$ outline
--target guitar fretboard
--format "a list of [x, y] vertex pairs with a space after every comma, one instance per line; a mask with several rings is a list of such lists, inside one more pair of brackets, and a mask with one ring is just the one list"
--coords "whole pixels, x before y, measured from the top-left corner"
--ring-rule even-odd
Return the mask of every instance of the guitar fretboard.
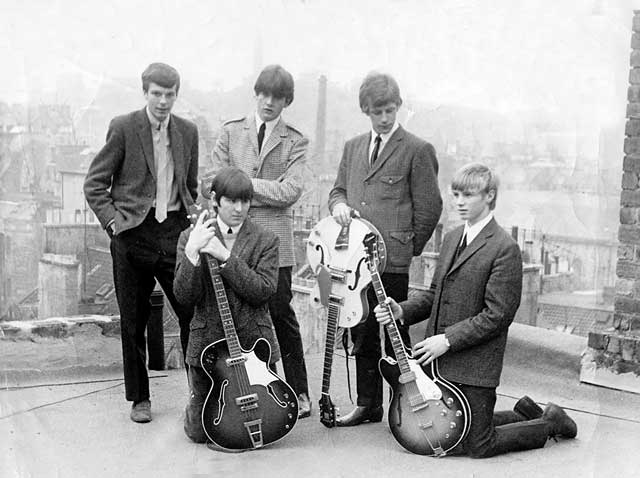
[[378, 302], [381, 305], [388, 308], [392, 318], [390, 322], [386, 324], [387, 331], [393, 348], [398, 365], [402, 374], [411, 372], [407, 353], [394, 317], [389, 307], [386, 303], [387, 297], [379, 274], [376, 267], [372, 263], [371, 258], [367, 259], [371, 276], [372, 284], [374, 288]]
[[324, 394], [328, 394], [330, 389], [330, 382], [334, 350], [335, 346], [335, 339], [337, 331], [337, 326], [340, 312], [340, 308], [330, 302], [328, 309], [327, 329], [325, 346], [323, 372], [322, 384], [322, 388], [321, 392]]
[[220, 268], [217, 260], [208, 254], [202, 254], [206, 259], [212, 281], [218, 307], [226, 339], [230, 357], [232, 359], [242, 357], [242, 351], [235, 327], [224, 285], [220, 273]]

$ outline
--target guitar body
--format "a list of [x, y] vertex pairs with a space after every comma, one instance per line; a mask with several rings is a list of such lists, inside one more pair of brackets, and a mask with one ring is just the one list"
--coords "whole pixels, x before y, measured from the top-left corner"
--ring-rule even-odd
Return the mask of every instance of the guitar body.
[[[362, 239], [369, 233], [373, 232], [381, 237], [375, 226], [366, 220], [359, 218], [353, 218], [348, 228], [343, 228], [330, 216], [319, 221], [310, 234], [307, 244], [307, 259], [312, 270], [316, 273], [320, 266], [325, 266], [329, 269], [332, 280], [331, 294], [335, 297], [334, 303], [340, 307], [338, 327], [350, 328], [365, 320], [368, 314], [367, 290], [372, 280], [365, 261], [365, 252]], [[311, 295], [312, 303], [321, 304], [321, 294], [316, 284]], [[384, 268], [386, 257], [383, 243], [381, 240], [381, 268]]]
[[212, 343], [203, 350], [201, 357], [201, 365], [212, 381], [212, 386], [203, 406], [202, 419], [204, 430], [211, 441], [222, 448], [230, 450], [243, 450], [257, 448], [279, 440], [292, 430], [298, 418], [298, 405], [296, 395], [289, 385], [268, 368], [271, 351], [268, 341], [260, 337], [249, 352], [242, 349], [243, 362], [230, 364], [230, 354], [226, 339], [222, 339]]
[[440, 377], [437, 372], [437, 360], [424, 368], [413, 359], [409, 359], [409, 366], [416, 380], [404, 383], [397, 362], [388, 356], [379, 360], [379, 370], [392, 389], [393, 394], [388, 413], [388, 423], [394, 438], [407, 450], [420, 455], [444, 456], [464, 439], [469, 429], [471, 413], [469, 405], [463, 394], [452, 384]]

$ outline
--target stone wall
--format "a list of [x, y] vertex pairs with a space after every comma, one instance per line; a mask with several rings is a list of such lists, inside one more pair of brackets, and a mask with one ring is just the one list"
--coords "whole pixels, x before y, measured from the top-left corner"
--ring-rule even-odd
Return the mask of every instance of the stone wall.
[[583, 358], [581, 380], [586, 382], [640, 393], [640, 197], [640, 11], [636, 10], [633, 16], [628, 95], [627, 120], [625, 131], [620, 217], [618, 236], [619, 242], [616, 272], [613, 323], [613, 330], [609, 331], [594, 330], [589, 333], [588, 348]]

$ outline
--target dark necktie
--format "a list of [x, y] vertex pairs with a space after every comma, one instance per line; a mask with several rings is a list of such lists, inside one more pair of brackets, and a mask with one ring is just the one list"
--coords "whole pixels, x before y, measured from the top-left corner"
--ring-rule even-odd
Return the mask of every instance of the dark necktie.
[[374, 141], [374, 147], [372, 152], [370, 161], [370, 165], [373, 166], [378, 156], [379, 151], [381, 142], [381, 138], [380, 135], [377, 135]]
[[233, 234], [233, 232], [232, 228], [228, 228], [227, 234], [229, 235]]
[[463, 236], [462, 240], [458, 247], [456, 251], [456, 255], [455, 260], [457, 260], [462, 254], [466, 248], [467, 244], [466, 232]]
[[258, 141], [259, 153], [261, 150], [265, 134], [266, 127], [266, 123], [263, 122], [260, 127], [258, 133]]

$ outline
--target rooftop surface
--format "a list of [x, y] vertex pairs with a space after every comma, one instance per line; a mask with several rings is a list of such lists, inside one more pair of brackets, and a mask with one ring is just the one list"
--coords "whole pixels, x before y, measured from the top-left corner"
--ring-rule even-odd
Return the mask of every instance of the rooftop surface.
[[[578, 424], [578, 437], [574, 440], [549, 441], [544, 449], [509, 454], [482, 460], [460, 457], [431, 458], [410, 454], [397, 444], [388, 430], [386, 418], [380, 423], [348, 428], [327, 429], [319, 422], [317, 411], [323, 360], [319, 354], [306, 356], [313, 405], [313, 416], [299, 421], [291, 433], [280, 441], [260, 450], [241, 453], [225, 453], [191, 443], [182, 432], [182, 416], [187, 397], [186, 375], [182, 369], [154, 372], [150, 381], [153, 421], [147, 424], [136, 424], [129, 420], [129, 403], [125, 401], [120, 364], [61, 366], [46, 362], [46, 349], [56, 341], [39, 346], [42, 353], [27, 353], [20, 363], [25, 374], [4, 373], [0, 398], [0, 476], [6, 478], [43, 477], [203, 477], [208, 476], [243, 477], [367, 477], [374, 476], [407, 477], [619, 477], [640, 476], [640, 395], [579, 383], [580, 354], [586, 343], [585, 338], [514, 324], [511, 330], [496, 409], [511, 408], [519, 396], [527, 394], [542, 405], [550, 401], [565, 407]], [[353, 408], [349, 400], [344, 356], [338, 351], [334, 361], [331, 388], [332, 400], [346, 414]], [[86, 336], [75, 339], [78, 350], [92, 340]], [[355, 363], [350, 360], [351, 385], [355, 388]], [[4, 341], [5, 350], [15, 348], [19, 341]], [[0, 349], [0, 364], [7, 370], [6, 355]]]

